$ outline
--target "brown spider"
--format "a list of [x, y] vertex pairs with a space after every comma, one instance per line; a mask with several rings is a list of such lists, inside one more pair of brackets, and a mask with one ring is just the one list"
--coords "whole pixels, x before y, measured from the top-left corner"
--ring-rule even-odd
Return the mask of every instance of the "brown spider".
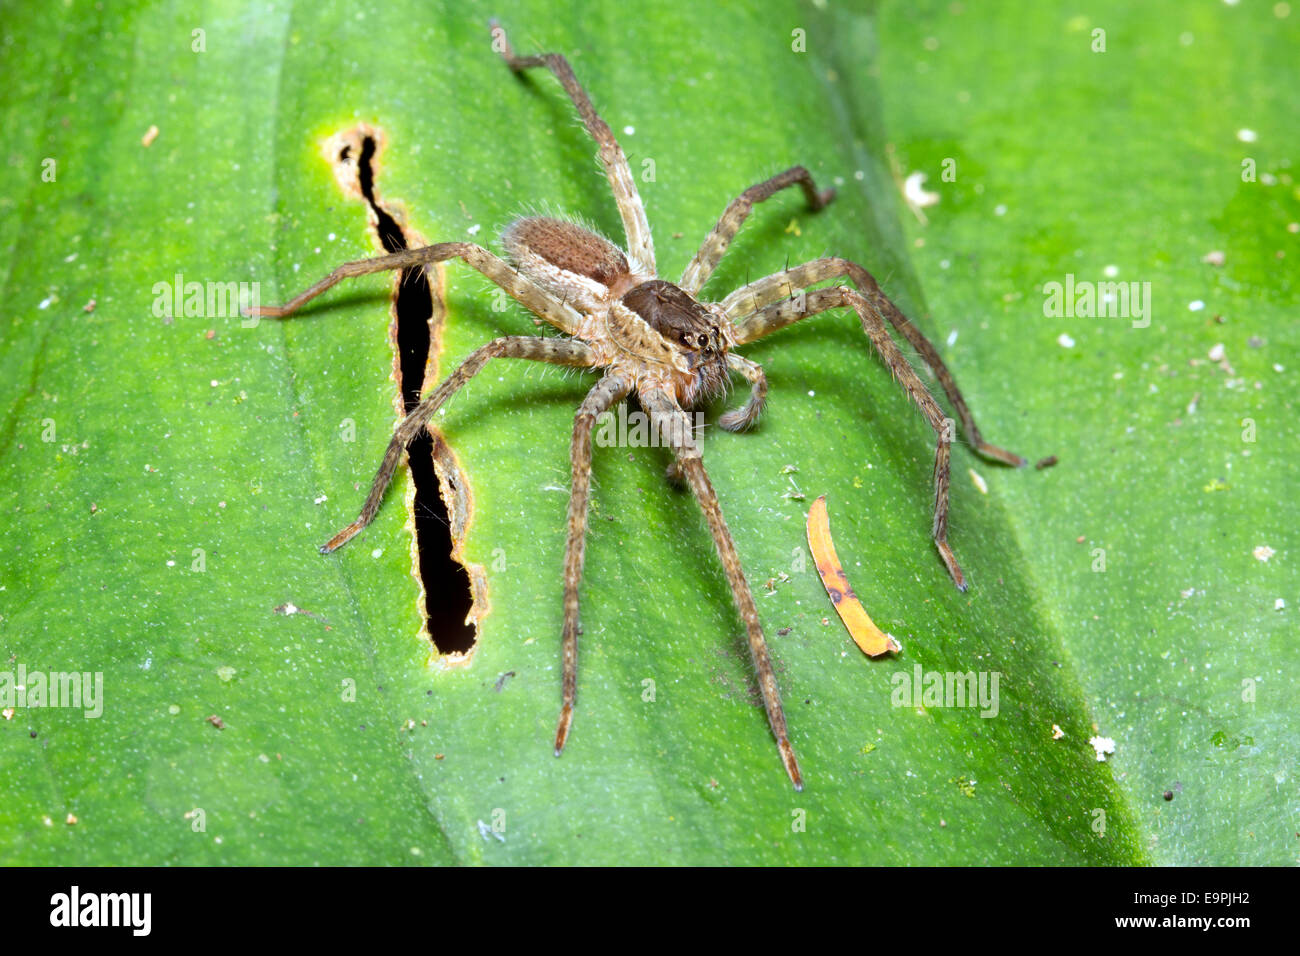
[[[501, 238], [514, 267], [477, 245], [452, 241], [344, 264], [283, 306], [258, 308], [257, 315], [284, 317], [347, 277], [462, 259], [568, 338], [505, 336], [478, 348], [398, 424], [359, 516], [319, 550], [328, 554], [349, 541], [375, 517], [405, 447], [449, 398], [494, 357], [520, 358], [604, 372], [578, 409], [571, 444], [572, 479], [564, 573], [563, 702], [555, 742], [557, 757], [566, 745], [575, 705], [580, 582], [587, 526], [593, 425], [601, 414], [634, 392], [676, 458], [671, 473], [686, 480], [702, 508], [745, 628], [766, 711], [784, 766], [797, 790], [802, 781], [755, 603], [685, 410], [723, 389], [733, 371], [752, 385], [748, 402], [720, 417], [721, 427], [738, 432], [754, 424], [763, 409], [768, 388], [762, 367], [731, 350], [810, 316], [838, 307], [854, 308], [873, 347], [936, 432], [934, 541], [957, 587], [966, 590], [964, 576], [946, 540], [951, 424], [886, 331], [886, 319], [925, 359], [956, 409], [971, 443], [985, 457], [1020, 467], [1025, 460], [984, 441], [952, 377], [932, 345], [890, 301], [863, 267], [842, 258], [821, 258], [755, 281], [715, 303], [696, 298], [755, 204], [797, 184], [815, 211], [833, 199], [833, 189], [819, 192], [806, 168], [796, 166], [748, 189], [731, 202], [676, 284], [659, 277], [647, 218], [623, 152], [561, 54], [516, 56], [500, 26], [492, 25], [493, 44], [512, 71], [547, 67], [564, 87], [594, 141], [621, 216], [627, 240], [626, 252], [592, 231], [568, 221], [534, 216], [514, 220]], [[858, 287], [807, 288], [819, 281], [846, 278]]]

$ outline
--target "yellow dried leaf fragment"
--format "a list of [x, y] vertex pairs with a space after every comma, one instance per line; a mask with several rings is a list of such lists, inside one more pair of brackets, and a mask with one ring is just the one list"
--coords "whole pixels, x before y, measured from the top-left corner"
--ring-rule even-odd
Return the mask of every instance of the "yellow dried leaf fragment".
[[850, 586], [845, 573], [835, 551], [830, 532], [826, 496], [822, 495], [810, 507], [807, 525], [808, 540], [818, 573], [840, 617], [855, 642], [865, 654], [874, 657], [901, 650], [901, 645], [893, 636], [881, 631], [874, 623]]

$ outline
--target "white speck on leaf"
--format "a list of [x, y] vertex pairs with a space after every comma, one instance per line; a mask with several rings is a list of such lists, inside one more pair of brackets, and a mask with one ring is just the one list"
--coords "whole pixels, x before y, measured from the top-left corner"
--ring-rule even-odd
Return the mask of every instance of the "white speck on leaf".
[[938, 193], [927, 191], [922, 187], [927, 178], [925, 174], [920, 172], [913, 172], [906, 179], [904, 183], [904, 196], [908, 203], [914, 206], [922, 208], [934, 205], [941, 201]]
[[1089, 744], [1094, 748], [1096, 755], [1096, 759], [1100, 762], [1105, 762], [1107, 754], [1114, 754], [1116, 749], [1115, 741], [1111, 738], [1098, 736], [1094, 736], [1089, 739]]

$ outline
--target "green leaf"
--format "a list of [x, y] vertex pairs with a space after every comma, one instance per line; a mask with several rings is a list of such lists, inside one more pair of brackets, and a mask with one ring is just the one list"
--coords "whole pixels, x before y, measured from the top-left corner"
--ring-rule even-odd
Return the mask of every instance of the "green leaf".
[[[874, 357], [854, 317], [828, 313], [748, 348], [771, 381], [769, 413], [750, 435], [707, 429], [703, 453], [758, 600], [808, 787], [791, 790], [757, 699], [742, 631], [698, 508], [663, 479], [664, 449], [598, 448], [585, 576], [577, 719], [562, 759], [550, 752], [560, 697], [561, 574], [573, 412], [594, 377], [496, 361], [436, 419], [467, 477], [472, 505], [464, 559], [483, 568], [488, 608], [469, 664], [432, 656], [413, 575], [409, 480], [402, 470], [375, 524], [334, 556], [315, 549], [355, 515], [394, 425], [389, 276], [356, 279], [287, 321], [154, 314], [162, 282], [259, 282], [262, 303], [282, 301], [339, 263], [377, 251], [364, 203], [344, 197], [321, 150], [325, 138], [364, 122], [382, 133], [375, 188], [413, 236], [485, 242], [525, 208], [566, 210], [618, 237], [618, 216], [570, 105], [549, 75], [515, 79], [490, 49], [485, 12], [460, 5], [209, 6], [202, 22], [152, 4], [15, 10], [8, 28], [34, 42], [0, 46], [13, 162], [3, 169], [0, 496], [0, 649], [13, 669], [103, 673], [103, 714], [22, 706], [0, 725], [0, 773], [13, 784], [0, 811], [0, 860], [21, 863], [995, 863], [1279, 862], [1289, 859], [1296, 729], [1275, 595], [1295, 604], [1295, 523], [1283, 469], [1296, 450], [1284, 320], [1296, 289], [1274, 253], [1295, 254], [1296, 195], [1283, 165], [1297, 134], [1282, 122], [1287, 24], [1248, 23], [1263, 13], [1206, 5], [1185, 48], [1175, 12], [1107, 6], [1109, 52], [1091, 54], [1088, 30], [1051, 11], [952, 14], [946, 4], [873, 14], [800, 7], [584, 8], [539, 1], [502, 15], [518, 51], [563, 51], [627, 150], [655, 231], [661, 272], [675, 278], [731, 196], [797, 162], [840, 195], [815, 216], [794, 190], [760, 205], [705, 292], [718, 298], [748, 280], [829, 252], [861, 260], [944, 352], [988, 439], [1031, 457], [1057, 453], [1056, 469], [1012, 471], [955, 451], [951, 540], [973, 587], [957, 593], [929, 541], [933, 436]], [[904, 643], [899, 659], [866, 660], [844, 632], [806, 554], [805, 505], [824, 492], [848, 577], [875, 620]], [[1152, 326], [1042, 317], [1039, 286], [1070, 271], [1093, 279], [1106, 263], [1156, 289]], [[490, 283], [455, 262], [446, 267], [440, 374], [495, 335], [538, 332], [523, 311], [494, 312]], [[894, 706], [913, 669], [1000, 674], [998, 709]], [[941, 198], [922, 228], [897, 198], [888, 146], [904, 171], [925, 170]], [[1258, 128], [1258, 165], [1276, 184], [1239, 182], [1237, 127]], [[1251, 41], [1266, 51], [1237, 72], [1201, 75]], [[1186, 364], [1223, 340], [1240, 388], [1218, 366]], [[1087, 742], [1097, 732], [1118, 742], [1106, 763]], [[1197, 261], [1215, 244], [1230, 255], [1221, 271]], [[1260, 440], [1242, 448], [1240, 418], [1255, 419]], [[1068, 68], [1078, 84], [1025, 81]], [[957, 158], [956, 183], [939, 179], [945, 157]]]
[[[1298, 453], [1296, 369], [1300, 195], [1293, 165], [1300, 143], [1293, 98], [1299, 18], [1284, 5], [1096, 4], [1088, 12], [1032, 3], [976, 14], [927, 3], [919, 13], [890, 9], [880, 26], [886, 125], [905, 169], [926, 171], [943, 196], [913, 257], [918, 273], [947, 280], [925, 285], [930, 309], [962, 325], [953, 363], [1005, 379], [1009, 403], [1025, 408], [1015, 440], [1026, 453], [1059, 455], [1058, 467], [1000, 485], [1021, 560], [1101, 731], [1118, 742], [1112, 763], [1151, 860], [1168, 864], [1294, 864], [1300, 698], [1286, 676], [1295, 651], [1297, 520], [1294, 466]], [[1051, 317], [1044, 314], [1045, 282], [1107, 282], [1109, 266], [1115, 281], [1150, 283], [1148, 319]], [[938, 186], [941, 163], [956, 157], [957, 182]], [[1032, 37], [1004, 55], [985, 55], [1011, 36]], [[1214, 250], [1224, 254], [1221, 267], [1201, 260]], [[1099, 29], [1104, 31], [1105, 52], [1093, 52]], [[1105, 572], [1092, 570], [1103, 549]]]

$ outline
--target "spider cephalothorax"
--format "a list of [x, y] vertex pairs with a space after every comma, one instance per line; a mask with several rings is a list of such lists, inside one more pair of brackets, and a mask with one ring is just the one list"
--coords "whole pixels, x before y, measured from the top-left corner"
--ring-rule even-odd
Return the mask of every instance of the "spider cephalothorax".
[[723, 392], [728, 382], [727, 354], [732, 341], [725, 315], [720, 317], [679, 287], [665, 280], [655, 279], [636, 286], [621, 298], [620, 303], [641, 318], [675, 350], [686, 364], [686, 375], [674, 377], [678, 401], [686, 408], [692, 408], [700, 398], [712, 398]]
[[[929, 365], [953, 405], [975, 450], [988, 459], [1019, 466], [1024, 459], [983, 441], [959, 390], [934, 347], [882, 292], [865, 268], [844, 258], [822, 258], [755, 280], [716, 303], [701, 301], [697, 296], [754, 206], [787, 187], [799, 186], [814, 211], [831, 201], [834, 191], [818, 192], [809, 171], [798, 165], [748, 189], [730, 203], [676, 284], [658, 276], [648, 221], [625, 157], [608, 125], [598, 116], [563, 55], [515, 56], [501, 28], [493, 26], [493, 44], [513, 71], [546, 66], [563, 85], [595, 142], [624, 226], [627, 251], [577, 223], [537, 215], [516, 220], [504, 231], [503, 242], [513, 266], [473, 243], [449, 242], [344, 264], [281, 307], [261, 307], [256, 314], [283, 317], [347, 277], [461, 259], [568, 337], [501, 336], [477, 349], [418, 404], [397, 427], [358, 518], [320, 549], [327, 554], [346, 543], [374, 518], [405, 448], [443, 404], [492, 358], [510, 357], [602, 371], [577, 411], [571, 443], [572, 479], [564, 569], [562, 710], [554, 744], [557, 756], [566, 745], [576, 698], [579, 591], [587, 529], [593, 426], [598, 416], [634, 393], [674, 452], [673, 475], [685, 479], [699, 503], [743, 621], [764, 704], [783, 764], [795, 788], [802, 788], [802, 776], [789, 738], [776, 680], [753, 597], [685, 409], [723, 390], [733, 371], [750, 382], [750, 397], [743, 407], [722, 414], [718, 424], [733, 432], [749, 427], [762, 411], [768, 387], [762, 368], [733, 350], [793, 323], [838, 308], [854, 310], [870, 343], [936, 434], [933, 540], [955, 584], [965, 591], [965, 577], [947, 542], [949, 447], [953, 440], [951, 423], [887, 332], [891, 324]], [[812, 288], [825, 280], [855, 284]]]

